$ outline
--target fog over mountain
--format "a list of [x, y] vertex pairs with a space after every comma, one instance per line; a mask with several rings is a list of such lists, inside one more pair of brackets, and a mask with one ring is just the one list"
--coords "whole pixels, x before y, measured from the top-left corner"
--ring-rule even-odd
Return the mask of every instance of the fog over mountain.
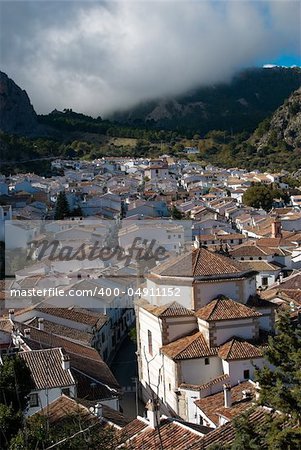
[[220, 1], [202, 0], [189, 2], [177, 1], [148, 1], [132, 2], [126, 0], [112, 3], [83, 1], [0, 2], [1, 20], [1, 50], [2, 70], [26, 89], [38, 113], [46, 113], [53, 109], [71, 108], [92, 115], [105, 115], [117, 110], [128, 108], [142, 101], [179, 94], [197, 86], [227, 81], [241, 68], [271, 62], [282, 54], [300, 54], [300, 2], [288, 0], [278, 1]]

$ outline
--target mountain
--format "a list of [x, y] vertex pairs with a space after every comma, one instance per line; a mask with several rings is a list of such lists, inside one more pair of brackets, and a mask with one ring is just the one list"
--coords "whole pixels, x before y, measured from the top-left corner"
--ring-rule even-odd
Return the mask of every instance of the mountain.
[[176, 98], [159, 99], [155, 101], [144, 102], [128, 111], [116, 113], [112, 116], [113, 120], [132, 125], [146, 124], [155, 128], [170, 129], [189, 131], [204, 134], [213, 129], [237, 132], [248, 131], [253, 131], [260, 122], [275, 111], [291, 93], [301, 85], [301, 68], [290, 68], [274, 67], [272, 68], [262, 68], [245, 70], [236, 75], [230, 83], [198, 88]]
[[6, 133], [32, 135], [38, 127], [37, 116], [26, 92], [23, 90], [12, 80], [4, 73], [0, 71], [0, 130]]
[[293, 150], [301, 149], [301, 88], [299, 88], [276, 110], [270, 119], [268, 119], [262, 124], [258, 128], [253, 135], [250, 140], [254, 144], [258, 151], [269, 146], [277, 145], [277, 143], [282, 142], [288, 149]]

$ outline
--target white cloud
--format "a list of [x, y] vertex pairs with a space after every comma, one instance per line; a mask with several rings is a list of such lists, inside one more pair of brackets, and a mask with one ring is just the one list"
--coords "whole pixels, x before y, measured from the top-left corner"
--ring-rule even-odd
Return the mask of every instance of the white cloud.
[[281, 52], [295, 52], [299, 51], [300, 3], [291, 1], [221, 1], [202, 0], [189, 2], [155, 1], [134, 2], [126, 1], [108, 4], [92, 2], [32, 2], [18, 3], [18, 8], [10, 3], [2, 3], [2, 69], [28, 92], [37, 111], [48, 112], [52, 109], [68, 107], [93, 115], [106, 114], [116, 109], [128, 107], [142, 100], [181, 93], [200, 84], [208, 84], [228, 80], [240, 68], [253, 65], [259, 60], [271, 60]]

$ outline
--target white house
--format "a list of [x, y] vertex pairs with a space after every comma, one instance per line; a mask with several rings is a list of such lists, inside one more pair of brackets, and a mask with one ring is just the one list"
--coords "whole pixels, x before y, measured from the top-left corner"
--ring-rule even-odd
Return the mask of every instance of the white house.
[[29, 416], [44, 408], [63, 394], [73, 397], [76, 397], [76, 382], [70, 370], [70, 359], [68, 355], [64, 353], [63, 348], [52, 348], [50, 349], [36, 350], [20, 352], [19, 355], [25, 362], [31, 372], [32, 383], [32, 387], [29, 398], [29, 407], [27, 413]]

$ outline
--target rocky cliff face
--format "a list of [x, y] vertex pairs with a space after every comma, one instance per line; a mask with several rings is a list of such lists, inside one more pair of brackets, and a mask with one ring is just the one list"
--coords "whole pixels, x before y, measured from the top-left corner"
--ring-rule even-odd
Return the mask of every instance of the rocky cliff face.
[[165, 129], [192, 130], [199, 133], [204, 134], [211, 130], [224, 130], [236, 132], [253, 131], [259, 123], [276, 110], [291, 93], [301, 85], [301, 68], [283, 68], [277, 67], [272, 69], [253, 69], [245, 70], [237, 74], [230, 83], [198, 88], [186, 94], [173, 99], [159, 99], [155, 101], [145, 102], [127, 111], [114, 114], [112, 118], [123, 123], [137, 125], [146, 124]]
[[283, 105], [278, 108], [272, 116], [266, 127], [268, 129], [259, 137], [255, 134], [254, 139], [257, 149], [261, 149], [270, 145], [275, 146], [280, 142], [284, 141], [286, 145], [293, 150], [297, 149], [301, 149], [301, 88], [299, 88], [285, 101]]
[[0, 130], [6, 133], [17, 134], [24, 134], [29, 135], [34, 134], [38, 126], [36, 114], [31, 104], [27, 93], [18, 86], [4, 73], [0, 71]]

